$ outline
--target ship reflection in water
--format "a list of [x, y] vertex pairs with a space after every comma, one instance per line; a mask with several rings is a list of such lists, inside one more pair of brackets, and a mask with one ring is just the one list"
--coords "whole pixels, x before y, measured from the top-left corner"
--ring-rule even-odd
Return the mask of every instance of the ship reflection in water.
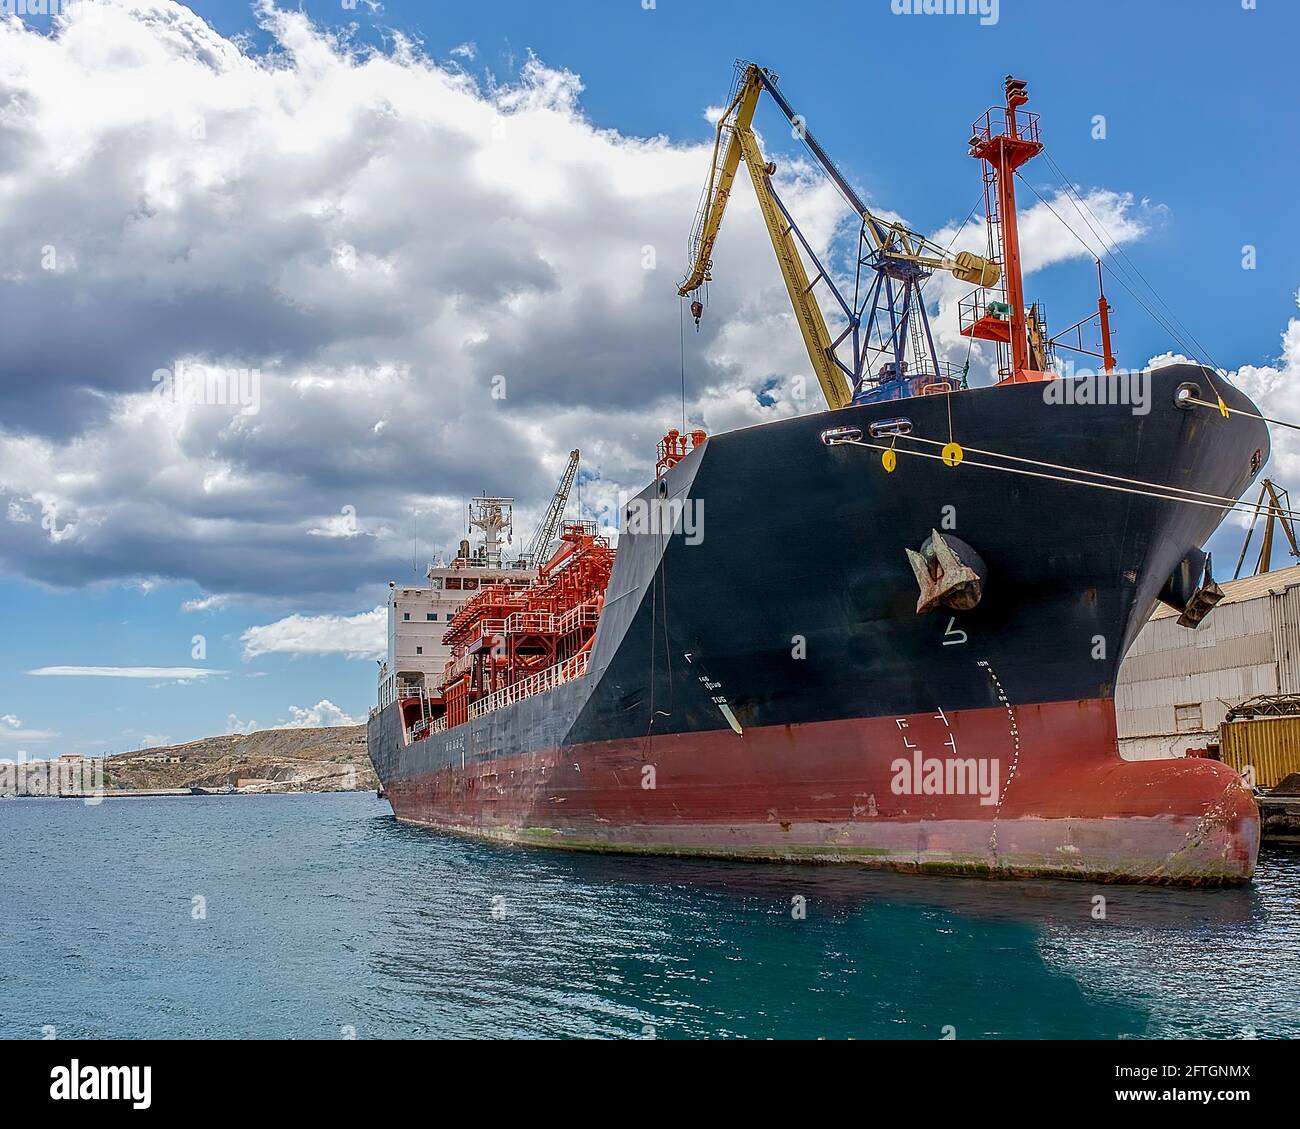
[[1269, 1037], [1300, 1034], [1300, 853], [1265, 854], [1253, 888], [1210, 890], [916, 877], [835, 867], [807, 867], [572, 854], [489, 847], [383, 821], [373, 829], [384, 850], [420, 861], [398, 878], [390, 921], [398, 944], [373, 960], [390, 993], [431, 1009], [429, 1033], [638, 1036], [642, 1037], [1017, 1038]]
[[[1300, 853], [1264, 853], [1252, 887], [1212, 890], [911, 877], [850, 869], [587, 855], [479, 844], [396, 823], [387, 804], [368, 794], [117, 799], [92, 808], [68, 801], [12, 800], [0, 804], [0, 839], [26, 845], [0, 872], [0, 960], [5, 971], [0, 1037], [36, 1038], [50, 1025], [61, 1037], [747, 1037], [906, 1038], [1242, 1036], [1300, 1036]], [[1105, 920], [1095, 919], [1097, 895], [1105, 898]]]

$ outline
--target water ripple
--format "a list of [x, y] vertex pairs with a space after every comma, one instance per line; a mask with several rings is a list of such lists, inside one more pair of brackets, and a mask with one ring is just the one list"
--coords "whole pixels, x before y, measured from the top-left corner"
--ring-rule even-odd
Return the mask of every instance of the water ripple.
[[1067, 883], [924, 879], [855, 870], [573, 855], [478, 844], [398, 825], [386, 805], [366, 795], [114, 800], [95, 808], [64, 801], [5, 801], [0, 808], [0, 1036], [37, 1038], [48, 1023], [63, 1037], [769, 1037], [942, 1038], [1011, 1037], [1300, 1036], [1300, 853], [1265, 854], [1255, 886], [1239, 891], [1176, 891]]

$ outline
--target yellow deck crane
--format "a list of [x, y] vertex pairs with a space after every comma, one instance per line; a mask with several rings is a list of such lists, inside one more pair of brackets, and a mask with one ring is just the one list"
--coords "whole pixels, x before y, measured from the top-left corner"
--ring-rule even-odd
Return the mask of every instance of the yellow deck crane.
[[[737, 90], [717, 123], [710, 176], [692, 239], [692, 265], [678, 291], [682, 297], [694, 295], [712, 278], [713, 251], [741, 160], [745, 162], [815, 375], [830, 408], [840, 408], [855, 400], [887, 399], [956, 385], [953, 366], [939, 362], [920, 288], [934, 270], [947, 270], [957, 278], [986, 288], [995, 285], [1001, 272], [995, 263], [967, 251], [952, 255], [902, 224], [878, 218], [866, 207], [777, 88], [777, 76], [752, 63], [739, 63]], [[861, 221], [856, 277], [851, 300], [842, 294], [772, 187], [775, 165], [765, 161], [751, 123], [761, 94], [766, 89]], [[833, 338], [814, 290], [823, 281], [843, 313], [846, 328]], [[697, 295], [691, 303], [697, 326], [704, 306]], [[837, 353], [847, 341], [852, 354], [846, 364]], [[883, 362], [874, 373], [866, 370], [873, 354]], [[800, 249], [817, 271], [810, 280]], [[864, 284], [864, 272], [874, 272], [874, 279]]]

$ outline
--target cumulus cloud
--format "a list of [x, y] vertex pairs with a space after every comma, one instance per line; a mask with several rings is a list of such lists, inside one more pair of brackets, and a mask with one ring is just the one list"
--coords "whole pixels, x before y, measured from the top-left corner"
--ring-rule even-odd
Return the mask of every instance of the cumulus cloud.
[[[1019, 216], [1023, 268], [1026, 276], [1074, 260], [1104, 257], [1109, 249], [1131, 243], [1146, 234], [1163, 216], [1164, 208], [1128, 194], [1097, 188], [1084, 190], [1072, 185], [1070, 192], [1063, 188], [1044, 195], [1022, 189]], [[996, 355], [992, 350], [971, 349], [971, 340], [960, 334], [958, 304], [970, 291], [970, 285], [939, 271], [926, 285], [927, 298], [939, 308], [932, 322], [937, 348], [953, 363], [964, 364], [969, 358], [972, 383], [995, 379]], [[988, 231], [982, 217], [961, 227], [951, 226], [932, 236], [940, 246], [986, 253]]]
[[[205, 595], [185, 610], [211, 610], [217, 600], [256, 598], [289, 610], [349, 612], [409, 564], [411, 515], [418, 510], [425, 556], [464, 536], [464, 499], [483, 490], [514, 495], [519, 535], [541, 516], [570, 448], [584, 450], [584, 500], [608, 512], [650, 478], [658, 435], [681, 419], [678, 284], [712, 139], [686, 144], [603, 129], [584, 115], [580, 77], [530, 57], [510, 81], [479, 84], [464, 69], [472, 43], [438, 64], [397, 33], [388, 52], [356, 48], [316, 27], [303, 11], [257, 7], [270, 51], [225, 39], [190, 10], [168, 0], [110, 0], [72, 6], [48, 36], [14, 19], [0, 23], [0, 179], [7, 205], [0, 213], [0, 422], [0, 568], [58, 586], [137, 577], [197, 583]], [[789, 379], [809, 369], [763, 226], [742, 171], [719, 247], [707, 317], [689, 349], [687, 419], [714, 432], [805, 411]], [[826, 181], [782, 153], [778, 186], [811, 242], [824, 254], [847, 229], [844, 204]], [[245, 652], [330, 653], [324, 622], [294, 616], [245, 637]], [[1023, 217], [1031, 270], [1085, 252], [1036, 201]], [[1133, 198], [1094, 190], [1086, 197], [1113, 238], [1138, 236], [1154, 210]], [[969, 342], [956, 334], [955, 291], [933, 279], [941, 346], [961, 360]], [[178, 372], [226, 375], [194, 396], [161, 395]], [[378, 631], [333, 651], [367, 655], [383, 649]], [[977, 224], [962, 234], [961, 246], [983, 245]]]
[[352, 717], [328, 699], [323, 699], [310, 708], [303, 708], [290, 705], [290, 720], [281, 723], [286, 728], [312, 728], [357, 725], [365, 719]]
[[[461, 69], [469, 48], [438, 65], [398, 35], [390, 52], [353, 50], [294, 11], [258, 8], [273, 50], [263, 55], [223, 38], [187, 8], [161, 0], [74, 5], [49, 36], [11, 20], [0, 26], [5, 66], [0, 138], [7, 206], [0, 218], [6, 269], [0, 277], [0, 488], [9, 521], [0, 524], [0, 565], [63, 586], [134, 576], [145, 559], [154, 578], [193, 580], [210, 596], [256, 596], [337, 611], [397, 573], [409, 556], [409, 514], [419, 509], [424, 546], [443, 550], [463, 536], [464, 498], [481, 490], [514, 494], [521, 533], [541, 515], [569, 448], [582, 446], [593, 497], [643, 485], [661, 429], [679, 418], [677, 282], [709, 146], [619, 135], [585, 118], [579, 77], [529, 58], [513, 81], [480, 86]], [[770, 415], [747, 389], [802, 361], [756, 208], [740, 197], [728, 220], [725, 278], [769, 282], [714, 292], [687, 414], [714, 430]], [[256, 410], [221, 397], [160, 395], [159, 372], [258, 373]], [[791, 171], [786, 195], [819, 239], [842, 217], [833, 192]], [[716, 345], [737, 318], [752, 353]]]
[[338, 515], [334, 515], [325, 519], [318, 525], [307, 530], [308, 535], [330, 538], [348, 538], [362, 535], [363, 531], [358, 528], [355, 515], [349, 512], [343, 512]]
[[371, 611], [350, 616], [329, 615], [309, 616], [295, 614], [268, 624], [249, 627], [241, 636], [244, 659], [250, 660], [266, 654], [317, 655], [339, 654], [351, 658], [381, 658], [386, 650], [387, 610], [380, 605]]
[[246, 722], [241, 721], [234, 713], [230, 713], [227, 718], [226, 729], [226, 734], [242, 735], [246, 735], [255, 731], [258, 727], [256, 721], [251, 719]]
[[[1271, 365], [1245, 365], [1234, 371], [1219, 370], [1252, 399], [1262, 415], [1267, 418], [1294, 421], [1300, 413], [1300, 317], [1291, 317], [1281, 336], [1281, 350]], [[1260, 478], [1271, 478], [1282, 484], [1294, 482], [1300, 472], [1300, 434], [1294, 428], [1273, 426], [1269, 429], [1271, 449], [1270, 458], [1261, 471]], [[1155, 356], [1148, 361], [1148, 367], [1155, 368], [1184, 363], [1211, 363], [1172, 351]], [[1257, 520], [1251, 511], [1241, 510], [1225, 519], [1244, 530]], [[1253, 489], [1244, 499], [1253, 504], [1257, 499], [1257, 490]], [[1274, 559], [1275, 567], [1280, 552], [1275, 547]], [[1287, 566], [1296, 562], [1284, 559]], [[1300, 292], [1295, 300], [1300, 306]]]
[[[1265, 417], [1294, 421], [1300, 411], [1300, 317], [1292, 317], [1281, 337], [1281, 351], [1273, 365], [1244, 365], [1231, 375], [1232, 381], [1252, 398]], [[1274, 427], [1270, 429], [1272, 448], [1270, 463], [1263, 473], [1284, 483], [1300, 482], [1300, 433], [1292, 428]], [[1295, 298], [1300, 306], [1300, 292]]]

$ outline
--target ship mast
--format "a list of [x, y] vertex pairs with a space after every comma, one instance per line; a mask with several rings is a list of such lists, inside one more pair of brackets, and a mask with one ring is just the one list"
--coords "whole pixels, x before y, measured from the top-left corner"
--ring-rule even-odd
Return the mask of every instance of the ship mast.
[[1108, 374], [1114, 371], [1116, 364], [1116, 359], [1113, 352], [1109, 318], [1111, 307], [1105, 296], [1100, 258], [1097, 263], [1099, 299], [1098, 297], [1098, 319], [1101, 337], [1102, 356], [1104, 371]]
[[512, 498], [483, 496], [474, 499], [470, 502], [469, 524], [483, 532], [484, 539], [482, 550], [486, 567], [496, 569], [501, 567], [502, 552], [501, 547], [503, 531], [508, 541], [512, 530]]
[[[969, 154], [983, 162], [986, 211], [994, 260], [1002, 267], [1004, 301], [995, 300], [991, 291], [979, 289], [959, 305], [962, 335], [999, 343], [1001, 384], [1051, 379], [1053, 374], [1031, 364], [1031, 358], [1042, 365], [1044, 354], [1041, 348], [1031, 351], [1029, 322], [1025, 308], [1014, 180], [1016, 170], [1042, 151], [1037, 114], [1021, 109], [1028, 101], [1027, 83], [1008, 75], [1004, 84], [1005, 106], [992, 108], [973, 124]], [[1009, 359], [1003, 360], [1004, 346], [1009, 346]]]

